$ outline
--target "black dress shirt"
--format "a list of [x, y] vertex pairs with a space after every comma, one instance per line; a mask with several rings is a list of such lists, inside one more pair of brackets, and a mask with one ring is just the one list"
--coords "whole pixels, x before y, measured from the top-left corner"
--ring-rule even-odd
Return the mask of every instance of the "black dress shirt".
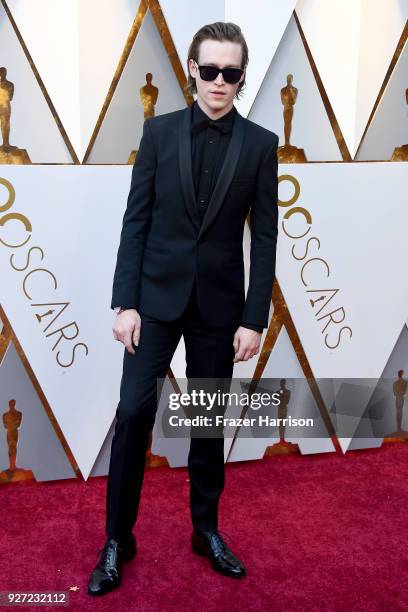
[[[202, 222], [227, 150], [231, 135], [232, 128], [236, 111], [235, 107], [218, 119], [210, 119], [195, 100], [193, 107], [191, 133], [191, 147], [193, 176], [200, 221]], [[242, 326], [262, 333], [264, 327], [241, 321]]]

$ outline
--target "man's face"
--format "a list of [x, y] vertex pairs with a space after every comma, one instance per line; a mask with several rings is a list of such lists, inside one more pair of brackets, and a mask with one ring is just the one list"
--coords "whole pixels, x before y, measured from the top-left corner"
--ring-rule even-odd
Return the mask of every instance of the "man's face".
[[[190, 57], [189, 62], [190, 75], [195, 79], [197, 91], [197, 97], [203, 110], [207, 110], [213, 113], [223, 114], [227, 112], [231, 109], [234, 97], [239, 86], [239, 83], [243, 81], [245, 77], [245, 71], [237, 84], [230, 84], [225, 82], [220, 72], [214, 81], [204, 81], [201, 77], [196, 63]], [[242, 50], [240, 43], [228, 41], [218, 41], [207, 39], [200, 44], [198, 65], [213, 65], [221, 68], [230, 67], [241, 68]]]

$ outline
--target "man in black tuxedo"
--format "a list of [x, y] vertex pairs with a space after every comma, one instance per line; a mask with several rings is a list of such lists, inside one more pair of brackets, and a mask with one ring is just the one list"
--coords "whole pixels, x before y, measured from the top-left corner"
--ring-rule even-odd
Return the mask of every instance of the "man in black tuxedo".
[[[247, 360], [259, 352], [262, 328], [267, 327], [275, 269], [278, 213], [277, 202], [277, 135], [241, 116], [233, 104], [244, 84], [248, 50], [240, 28], [232, 23], [217, 22], [203, 27], [195, 35], [188, 53], [188, 90], [198, 96], [192, 106], [145, 120], [141, 142], [133, 170], [116, 263], [111, 306], [118, 312], [113, 328], [114, 337], [125, 345], [119, 403], [116, 412], [117, 420], [112, 445], [107, 490], [106, 541], [99, 561], [89, 579], [88, 594], [102, 595], [120, 584], [122, 562], [132, 559], [136, 552], [136, 543], [132, 530], [136, 521], [143, 479], [148, 436], [154, 422], [157, 405], [157, 380], [164, 378], [182, 334], [186, 349], [186, 378], [231, 379], [235, 362]], [[227, 576], [242, 578], [247, 574], [244, 565], [231, 551], [218, 532], [218, 502], [224, 486], [224, 439], [219, 437], [192, 437], [188, 461], [191, 515], [193, 527], [191, 542], [193, 551], [210, 559], [213, 569]], [[249, 210], [251, 229], [250, 269], [248, 292], [245, 297], [243, 254], [242, 250], [244, 225]]]

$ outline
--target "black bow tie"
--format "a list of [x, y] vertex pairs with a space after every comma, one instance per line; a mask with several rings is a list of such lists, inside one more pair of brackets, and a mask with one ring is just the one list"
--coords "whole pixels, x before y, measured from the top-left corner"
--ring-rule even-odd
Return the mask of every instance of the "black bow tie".
[[205, 118], [193, 124], [191, 128], [192, 133], [195, 134], [203, 130], [208, 127], [211, 127], [216, 129], [225, 135], [231, 131], [231, 126], [227, 124], [207, 118]]

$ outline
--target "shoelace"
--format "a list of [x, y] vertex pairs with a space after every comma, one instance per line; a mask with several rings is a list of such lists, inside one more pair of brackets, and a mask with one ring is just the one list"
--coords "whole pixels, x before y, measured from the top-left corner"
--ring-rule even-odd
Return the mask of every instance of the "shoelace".
[[109, 565], [113, 565], [113, 562], [115, 554], [115, 548], [118, 552], [120, 549], [119, 545], [115, 546], [108, 542], [97, 552], [97, 555], [100, 555], [102, 552], [101, 563], [108, 563]]
[[223, 531], [219, 530], [218, 531], [219, 534], [228, 546], [231, 547], [231, 543], [232, 543], [231, 539], [229, 535], [224, 533]]
[[225, 546], [222, 540], [218, 534], [214, 533], [210, 536], [210, 539], [211, 545], [214, 551], [214, 552], [223, 554], [224, 552], [225, 554]]
[[221, 553], [225, 553], [227, 545], [230, 549], [231, 539], [231, 538], [220, 530], [218, 530], [218, 533], [216, 532], [212, 534], [210, 539], [213, 544], [215, 544], [215, 548]]

